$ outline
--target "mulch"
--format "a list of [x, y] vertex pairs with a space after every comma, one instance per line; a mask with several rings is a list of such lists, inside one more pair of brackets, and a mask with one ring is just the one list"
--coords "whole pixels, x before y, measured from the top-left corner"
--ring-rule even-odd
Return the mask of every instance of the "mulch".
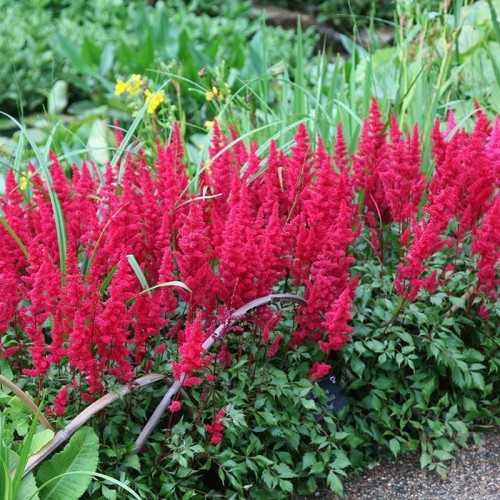
[[[387, 460], [355, 476], [351, 476], [344, 484], [344, 498], [348, 500], [369, 499], [411, 500], [415, 499], [480, 500], [500, 499], [500, 427], [496, 427], [481, 433], [484, 441], [480, 446], [475, 445], [455, 452], [455, 459], [450, 461], [447, 479], [442, 480], [437, 473], [420, 469], [419, 453], [411, 453], [394, 460]], [[341, 497], [324, 490], [317, 493], [308, 500], [337, 500]]]

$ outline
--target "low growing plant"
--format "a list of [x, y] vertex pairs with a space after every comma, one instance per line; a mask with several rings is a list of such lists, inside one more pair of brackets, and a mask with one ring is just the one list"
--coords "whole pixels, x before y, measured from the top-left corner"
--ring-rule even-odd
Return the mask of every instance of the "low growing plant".
[[[54, 155], [18, 175], [8, 172], [0, 229], [3, 303], [0, 310], [1, 352], [39, 399], [44, 388], [50, 389], [48, 412], [63, 420], [108, 397], [122, 410], [93, 423], [104, 445], [101, 456], [108, 472], [124, 464], [145, 496], [260, 496], [310, 492], [325, 485], [341, 494], [343, 477], [350, 466], [361, 467], [385, 453], [421, 449], [423, 465], [444, 473], [444, 463], [458, 445], [465, 445], [470, 429], [496, 419], [498, 372], [498, 263], [500, 259], [498, 142], [500, 137], [498, 118], [493, 124], [479, 107], [473, 131], [458, 127], [451, 113], [443, 130], [438, 120], [430, 137], [433, 165], [425, 164], [418, 126], [404, 135], [394, 115], [385, 122], [374, 99], [356, 151], [350, 154], [339, 125], [334, 145], [310, 138], [304, 125], [300, 125], [289, 154], [272, 143], [263, 159], [255, 142], [245, 145], [233, 127], [226, 136], [215, 120], [207, 158], [192, 178], [187, 176], [179, 129], [175, 124], [165, 146], [158, 140], [154, 163], [140, 149], [133, 153], [117, 128], [118, 153], [103, 173], [92, 164], [68, 168]], [[325, 410], [326, 397], [317, 381], [333, 374], [344, 382], [351, 405], [337, 415]], [[166, 375], [167, 392], [159, 403], [156, 393], [132, 391], [135, 378], [154, 374]], [[291, 297], [300, 304], [293, 313], [268, 307], [275, 297]], [[113, 392], [134, 393], [132, 402], [118, 401]], [[168, 405], [167, 417], [156, 427]]]

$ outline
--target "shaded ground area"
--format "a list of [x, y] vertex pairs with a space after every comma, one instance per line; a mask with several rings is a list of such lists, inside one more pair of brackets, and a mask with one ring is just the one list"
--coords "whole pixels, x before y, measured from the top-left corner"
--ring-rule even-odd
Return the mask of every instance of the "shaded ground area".
[[[447, 480], [442, 480], [437, 474], [427, 471], [421, 471], [419, 463], [419, 454], [413, 453], [396, 460], [384, 462], [358, 476], [350, 478], [344, 485], [345, 499], [446, 499], [452, 500], [475, 499], [500, 499], [500, 428], [498, 427], [483, 434], [484, 442], [481, 446], [474, 446], [468, 449], [456, 452], [456, 459], [451, 462]], [[335, 495], [324, 491], [318, 493], [309, 499], [332, 500], [340, 499]]]

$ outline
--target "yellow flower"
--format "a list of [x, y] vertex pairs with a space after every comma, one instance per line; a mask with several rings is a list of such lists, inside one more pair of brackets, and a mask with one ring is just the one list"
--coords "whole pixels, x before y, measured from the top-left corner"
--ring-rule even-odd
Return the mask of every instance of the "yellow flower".
[[32, 173], [30, 172], [26, 173], [22, 173], [20, 177], [20, 182], [19, 187], [21, 191], [23, 191], [27, 188], [29, 183], [29, 179], [32, 177]]
[[207, 91], [205, 95], [207, 101], [211, 101], [214, 98], [218, 96], [219, 96], [219, 89], [218, 91], [217, 87], [213, 86], [211, 90]]
[[141, 87], [143, 84], [142, 76], [139, 74], [132, 74], [130, 78], [130, 82], [135, 86], [137, 87]]
[[214, 123], [213, 121], [205, 121], [204, 126], [207, 131], [208, 131], [212, 130]]
[[163, 90], [160, 91], [153, 94], [149, 89], [145, 90], [146, 103], [148, 104], [147, 112], [152, 115], [156, 110], [159, 105], [165, 101], [165, 95]]
[[129, 89], [130, 85], [126, 82], [122, 81], [123, 80], [118, 79], [115, 87], [115, 91], [114, 92], [116, 96], [120, 96], [123, 93], [130, 90]]
[[140, 74], [132, 74], [132, 75], [128, 81], [129, 83], [129, 88], [127, 89], [130, 94], [133, 95], [137, 94], [140, 90], [143, 84], [143, 80]]

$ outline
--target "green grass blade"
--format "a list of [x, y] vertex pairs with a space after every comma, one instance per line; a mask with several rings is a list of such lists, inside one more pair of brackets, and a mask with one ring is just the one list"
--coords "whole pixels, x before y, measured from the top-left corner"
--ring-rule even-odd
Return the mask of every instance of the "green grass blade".
[[[133, 122], [131, 126], [124, 137], [120, 145], [114, 155], [110, 163], [113, 168], [117, 165], [131, 141], [136, 130], [140, 124], [143, 118], [147, 111], [148, 105], [146, 101], [139, 111]], [[118, 182], [120, 182], [124, 172], [125, 163], [122, 159], [118, 173]], [[165, 88], [169, 84], [171, 80], [170, 79], [166, 80], [157, 91], [158, 93]]]
[[21, 450], [19, 456], [19, 461], [12, 482], [12, 488], [13, 498], [16, 498], [20, 485], [25, 467], [28, 461], [31, 444], [34, 436], [41, 412], [41, 410], [43, 403], [43, 399], [40, 403], [37, 411], [32, 422], [27, 435], [23, 442]]
[[25, 246], [11, 227], [5, 219], [4, 217], [0, 216], [0, 222], [16, 242], [20, 248], [27, 259], [29, 259], [29, 254]]
[[48, 161], [44, 156], [33, 139], [28, 132], [25, 126], [13, 117], [5, 113], [0, 111], [0, 113], [10, 119], [20, 129], [21, 134], [25, 136], [31, 147], [42, 171], [43, 176], [46, 182], [53, 211], [53, 214], [56, 227], [61, 272], [65, 273], [66, 243], [66, 227], [60, 203], [55, 192], [52, 187], [52, 178], [50, 173]]
[[144, 289], [145, 292], [146, 290], [151, 297], [151, 294], [149, 290], [149, 285], [145, 276], [136, 259], [134, 255], [130, 254], [128, 256], [127, 254], [127, 259], [130, 265], [134, 271]]

